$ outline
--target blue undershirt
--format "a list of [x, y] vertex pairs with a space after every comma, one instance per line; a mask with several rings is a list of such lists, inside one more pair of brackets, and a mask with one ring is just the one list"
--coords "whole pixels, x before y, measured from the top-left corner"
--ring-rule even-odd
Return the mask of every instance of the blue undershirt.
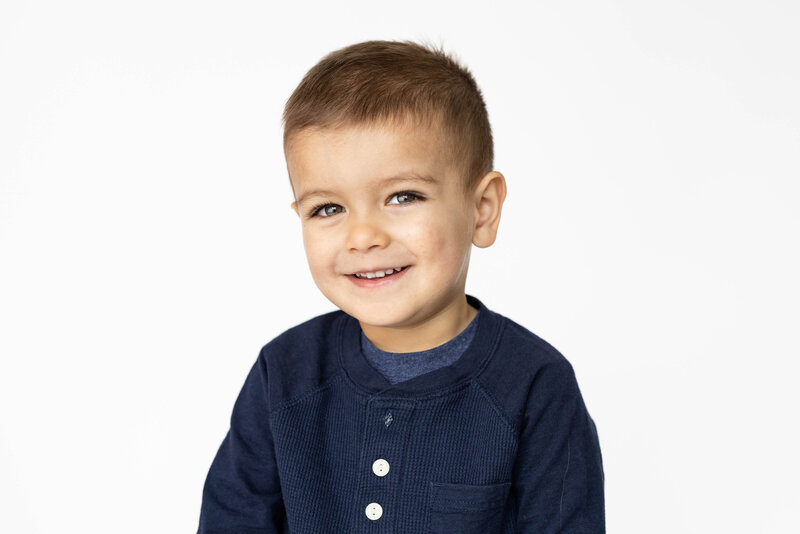
[[372, 344], [362, 331], [361, 336], [361, 349], [369, 363], [377, 370], [393, 385], [449, 365], [455, 362], [467, 348], [474, 337], [480, 313], [478, 313], [464, 330], [448, 342], [428, 350], [408, 353], [396, 353], [383, 351]]

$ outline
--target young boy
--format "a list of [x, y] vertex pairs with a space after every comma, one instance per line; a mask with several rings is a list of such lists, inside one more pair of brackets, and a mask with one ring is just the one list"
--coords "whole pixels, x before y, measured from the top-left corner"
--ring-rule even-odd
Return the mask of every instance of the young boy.
[[492, 170], [492, 136], [483, 99], [470, 73], [443, 53], [413, 43], [374, 41], [352, 45], [329, 55], [309, 71], [286, 104], [284, 143], [287, 165], [311, 274], [322, 293], [340, 309], [290, 329], [264, 347], [247, 378], [233, 411], [230, 429], [215, 458], [205, 483], [199, 530], [200, 534], [446, 533], [450, 534], [604, 532], [603, 472], [596, 429], [584, 405], [571, 366], [555, 349], [527, 330], [464, 294], [471, 246], [489, 247], [495, 240], [506, 190], [503, 175]]

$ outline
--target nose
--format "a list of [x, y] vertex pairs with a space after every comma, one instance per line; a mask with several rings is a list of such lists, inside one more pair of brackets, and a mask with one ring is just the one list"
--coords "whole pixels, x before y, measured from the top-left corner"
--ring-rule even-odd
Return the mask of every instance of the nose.
[[351, 251], [366, 251], [373, 248], [383, 248], [388, 245], [390, 239], [388, 234], [385, 230], [377, 221], [364, 219], [359, 219], [350, 221], [346, 239], [346, 247]]

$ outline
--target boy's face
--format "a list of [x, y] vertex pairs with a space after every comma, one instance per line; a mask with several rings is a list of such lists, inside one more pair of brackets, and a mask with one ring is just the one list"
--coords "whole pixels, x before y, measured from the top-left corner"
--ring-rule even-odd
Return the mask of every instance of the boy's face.
[[296, 202], [292, 205], [301, 218], [306, 255], [314, 281], [325, 296], [338, 307], [367, 325], [379, 328], [414, 328], [444, 314], [463, 313], [466, 306], [464, 291], [477, 213], [473, 194], [465, 192], [460, 168], [447, 157], [446, 140], [434, 130], [411, 126], [369, 126], [358, 125], [329, 129], [308, 129], [295, 134], [286, 150], [287, 164]]

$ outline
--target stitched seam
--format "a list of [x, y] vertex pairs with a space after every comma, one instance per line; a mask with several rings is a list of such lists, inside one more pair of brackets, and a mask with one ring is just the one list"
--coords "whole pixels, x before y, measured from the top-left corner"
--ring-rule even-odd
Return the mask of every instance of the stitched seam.
[[270, 411], [270, 416], [275, 415], [288, 408], [315, 396], [327, 389], [331, 388], [336, 381], [341, 378], [341, 372], [338, 372], [332, 376], [324, 383], [308, 392], [303, 393], [289, 399], [281, 404], [274, 410]]
[[495, 356], [498, 348], [505, 332], [507, 321], [502, 319], [492, 344], [487, 355], [474, 376], [476, 379], [481, 376]]
[[562, 490], [560, 500], [559, 515], [560, 529], [563, 528], [563, 499], [565, 491], [566, 478], [570, 462], [570, 443], [569, 438], [567, 444], [568, 450], [567, 463], [562, 481]]
[[474, 379], [468, 378], [445, 389], [437, 389], [426, 393], [422, 393], [417, 396], [387, 396], [383, 394], [395, 387], [391, 385], [383, 389], [372, 393], [360, 387], [345, 370], [341, 370], [344, 376], [348, 385], [359, 394], [370, 399], [378, 399], [398, 402], [415, 403], [431, 400], [442, 397], [445, 397], [469, 387]]
[[514, 437], [518, 439], [518, 431], [515, 425], [511, 421], [511, 420], [500, 407], [493, 395], [476, 380], [474, 383], [476, 388], [484, 397], [490, 406], [507, 426], [514, 436]]

